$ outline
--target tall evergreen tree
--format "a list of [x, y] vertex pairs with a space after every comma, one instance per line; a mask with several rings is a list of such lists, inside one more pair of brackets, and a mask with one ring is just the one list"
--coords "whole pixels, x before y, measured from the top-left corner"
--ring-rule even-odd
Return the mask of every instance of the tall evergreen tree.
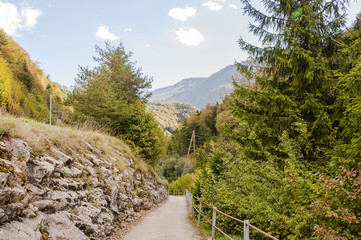
[[235, 88], [233, 106], [233, 112], [239, 119], [246, 120], [259, 142], [254, 142], [254, 137], [237, 139], [241, 142], [247, 139], [248, 149], [248, 155], [258, 159], [266, 159], [269, 153], [280, 160], [284, 154], [277, 147], [280, 142], [280, 137], [284, 131], [287, 131], [291, 138], [297, 139], [304, 159], [308, 161], [322, 161], [326, 160], [324, 149], [333, 145], [335, 129], [339, 123], [333, 116], [335, 112], [334, 105], [337, 97], [336, 90], [337, 79], [334, 74], [335, 64], [333, 58], [338, 48], [334, 40], [340, 33], [345, 22], [345, 10], [348, 0], [329, 1], [325, 0], [262, 0], [265, 12], [258, 10], [247, 0], [240, 0], [244, 5], [244, 12], [254, 19], [254, 23], [250, 23], [250, 31], [260, 38], [263, 48], [246, 43], [241, 37], [239, 41], [241, 48], [249, 53], [252, 61], [258, 64], [258, 68], [248, 65], [238, 64], [239, 70], [249, 78], [255, 80], [256, 90], [248, 89], [235, 82]]
[[351, 168], [361, 170], [359, 163], [361, 155], [361, 84], [361, 13], [352, 28], [347, 30], [337, 42], [340, 47], [339, 55], [340, 67], [338, 71], [339, 81], [338, 85], [341, 93], [338, 99], [339, 105], [343, 106], [343, 113], [340, 125], [341, 127], [340, 135], [338, 144], [335, 148], [335, 152], [332, 152], [333, 158], [338, 165], [341, 164]]

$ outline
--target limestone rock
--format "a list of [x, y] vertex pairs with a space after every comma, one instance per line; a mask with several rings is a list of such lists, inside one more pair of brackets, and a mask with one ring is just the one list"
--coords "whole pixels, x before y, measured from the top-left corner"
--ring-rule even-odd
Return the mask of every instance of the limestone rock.
[[30, 158], [31, 153], [32, 149], [28, 144], [21, 139], [17, 138], [10, 138], [9, 141], [6, 142], [6, 148], [12, 155], [16, 157], [25, 160], [23, 161], [28, 161]]
[[31, 219], [23, 218], [22, 222], [16, 221], [12, 221], [14, 222], [7, 223], [0, 228], [0, 239], [3, 240], [15, 239], [28, 240], [41, 239], [41, 234], [39, 230], [41, 220], [39, 218]]
[[55, 207], [58, 212], [67, 208], [70, 208], [77, 204], [79, 198], [77, 194], [71, 191], [67, 192], [63, 191], [53, 191], [48, 194], [48, 198], [53, 201], [56, 202]]
[[12, 219], [16, 217], [18, 217], [22, 215], [22, 212], [24, 208], [24, 205], [21, 203], [12, 203], [5, 206], [7, 207], [3, 209], [5, 214], [8, 218], [8, 219]]
[[[46, 151], [39, 153], [33, 153], [30, 146], [20, 139], [5, 137], [0, 142], [1, 156], [6, 159], [0, 158], [0, 165], [3, 169], [0, 173], [0, 239], [39, 239], [46, 237], [50, 239], [96, 239], [111, 238], [117, 227], [124, 227], [138, 219], [142, 210], [147, 210], [165, 200], [167, 195], [163, 187], [156, 180], [155, 176], [151, 173], [146, 174], [134, 168], [134, 160], [126, 158], [121, 152], [115, 151], [106, 155], [91, 145], [86, 143], [87, 149], [84, 153], [69, 149], [71, 156], [64, 153], [55, 147], [50, 148], [51, 153]], [[124, 160], [127, 166], [124, 170], [120, 170], [115, 166], [118, 160]]]
[[82, 171], [75, 167], [63, 167], [63, 172], [65, 176], [69, 176], [73, 178], [76, 178], [81, 176], [82, 175]]
[[54, 170], [54, 165], [46, 161], [38, 160], [29, 160], [27, 164], [27, 174], [28, 172], [27, 178], [28, 182], [32, 183], [36, 183], [40, 184], [43, 180], [44, 178], [47, 183], [48, 183], [51, 176]]
[[55, 201], [51, 200], [41, 200], [33, 203], [34, 206], [40, 211], [51, 213], [52, 213], [56, 212], [57, 208], [57, 203]]
[[64, 166], [64, 162], [60, 160], [58, 160], [54, 158], [49, 156], [46, 156], [41, 159], [42, 161], [46, 161], [53, 165], [54, 167], [54, 171], [60, 172], [60, 171], [63, 167]]
[[60, 178], [56, 179], [52, 179], [52, 183], [60, 190], [64, 190], [62, 191], [68, 190], [75, 191], [80, 190], [85, 183], [81, 181], [78, 181], [80, 182], [67, 178]]
[[25, 188], [27, 191], [39, 196], [43, 196], [46, 192], [44, 188], [40, 188], [30, 183], [27, 183], [25, 186]]
[[0, 172], [0, 190], [5, 188], [5, 186], [6, 186], [9, 174], [9, 173]]
[[99, 158], [92, 154], [87, 154], [87, 158], [96, 166], [100, 166], [99, 165], [101, 161]]
[[27, 191], [23, 189], [25, 188], [21, 188], [15, 187], [14, 188], [10, 188], [7, 194], [11, 195], [9, 197], [11, 202], [16, 203], [21, 201], [25, 198], [26, 192]]
[[60, 161], [62, 161], [65, 165], [69, 164], [73, 162], [73, 158], [65, 154], [59, 150], [53, 147], [51, 147], [50, 150], [52, 152], [58, 157]]
[[76, 227], [74, 223], [70, 220], [70, 213], [66, 212], [59, 212], [59, 213], [47, 215], [44, 218], [41, 223], [41, 225], [46, 226], [48, 234], [49, 234], [49, 238], [54, 239], [67, 239], [72, 240], [70, 239], [84, 240], [89, 239], [80, 229]]
[[24, 177], [25, 175], [24, 171], [21, 170], [17, 165], [10, 161], [4, 159], [0, 159], [0, 165], [4, 167], [6, 169], [11, 172], [14, 172], [15, 175], [19, 177]]

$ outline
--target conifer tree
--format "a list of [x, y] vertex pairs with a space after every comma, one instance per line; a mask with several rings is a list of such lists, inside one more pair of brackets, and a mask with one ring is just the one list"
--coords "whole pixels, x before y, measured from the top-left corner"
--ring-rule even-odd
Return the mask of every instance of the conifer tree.
[[[234, 100], [232, 104], [233, 113], [241, 120], [246, 120], [251, 130], [248, 138], [238, 138], [239, 142], [247, 143], [247, 155], [257, 159], [266, 159], [269, 154], [273, 155], [276, 159], [282, 159], [284, 155], [277, 147], [280, 142], [280, 137], [284, 131], [299, 143], [302, 154], [302, 158], [308, 161], [322, 161], [326, 160], [324, 149], [333, 145], [335, 129], [338, 125], [338, 121], [333, 118], [335, 112], [334, 105], [337, 97], [335, 69], [333, 57], [337, 51], [337, 46], [334, 40], [340, 33], [345, 22], [345, 10], [348, 0], [276, 0], [263, 0], [264, 11], [257, 9], [247, 0], [241, 0], [244, 6], [244, 12], [254, 19], [254, 23], [249, 23], [249, 29], [258, 37], [263, 47], [258, 47], [247, 43], [240, 37], [239, 42], [240, 47], [249, 53], [253, 64], [246, 65], [238, 64], [239, 69], [246, 77], [255, 81], [256, 89], [248, 89], [235, 82]], [[254, 63], [259, 67], [253, 67]]]
[[160, 158], [164, 151], [164, 135], [153, 115], [146, 112], [145, 104], [149, 95], [146, 91], [150, 88], [152, 79], [142, 74], [141, 69], [135, 67], [134, 63], [130, 62], [130, 55], [125, 52], [122, 45], [116, 47], [106, 44], [106, 49], [95, 47], [98, 54], [94, 59], [99, 65], [91, 69], [87, 67], [80, 67], [78, 77], [76, 80], [77, 85], [70, 94], [68, 94], [67, 104], [72, 106], [74, 110], [72, 116], [73, 122], [81, 122], [90, 120], [110, 129], [115, 136], [121, 136], [131, 141], [139, 151], [140, 155], [147, 159], [149, 163], [154, 164]]
[[338, 99], [338, 104], [342, 106], [343, 114], [339, 125], [341, 126], [339, 140], [334, 152], [332, 152], [335, 162], [351, 168], [361, 170], [361, 166], [359, 165], [361, 153], [360, 147], [361, 143], [361, 60], [361, 13], [357, 18], [357, 19], [352, 28], [347, 30], [337, 42], [340, 46], [339, 56], [340, 66], [338, 71], [339, 79], [338, 85], [340, 90], [340, 95]]

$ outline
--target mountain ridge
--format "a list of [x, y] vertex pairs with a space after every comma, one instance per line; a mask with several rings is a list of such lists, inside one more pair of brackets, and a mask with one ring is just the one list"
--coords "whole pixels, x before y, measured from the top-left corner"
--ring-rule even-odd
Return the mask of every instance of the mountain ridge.
[[152, 92], [152, 96], [150, 98], [150, 102], [167, 101], [174, 101], [188, 103], [196, 107], [201, 109], [205, 107], [208, 103], [214, 104], [221, 101], [224, 96], [232, 92], [233, 88], [232, 81], [233, 81], [232, 77], [238, 74], [236, 66], [232, 65], [229, 65], [214, 73], [207, 77], [203, 77], [187, 78], [180, 81], [173, 85], [157, 89]]

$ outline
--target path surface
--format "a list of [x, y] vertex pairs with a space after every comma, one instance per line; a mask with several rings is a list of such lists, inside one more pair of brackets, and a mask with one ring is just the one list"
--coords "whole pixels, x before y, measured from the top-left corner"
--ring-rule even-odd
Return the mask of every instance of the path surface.
[[197, 240], [204, 239], [198, 232], [192, 224], [192, 223], [188, 216], [188, 210], [185, 197], [177, 196], [169, 196], [168, 201], [156, 210], [151, 212], [145, 216], [143, 220], [127, 233], [121, 240], [193, 240]]

